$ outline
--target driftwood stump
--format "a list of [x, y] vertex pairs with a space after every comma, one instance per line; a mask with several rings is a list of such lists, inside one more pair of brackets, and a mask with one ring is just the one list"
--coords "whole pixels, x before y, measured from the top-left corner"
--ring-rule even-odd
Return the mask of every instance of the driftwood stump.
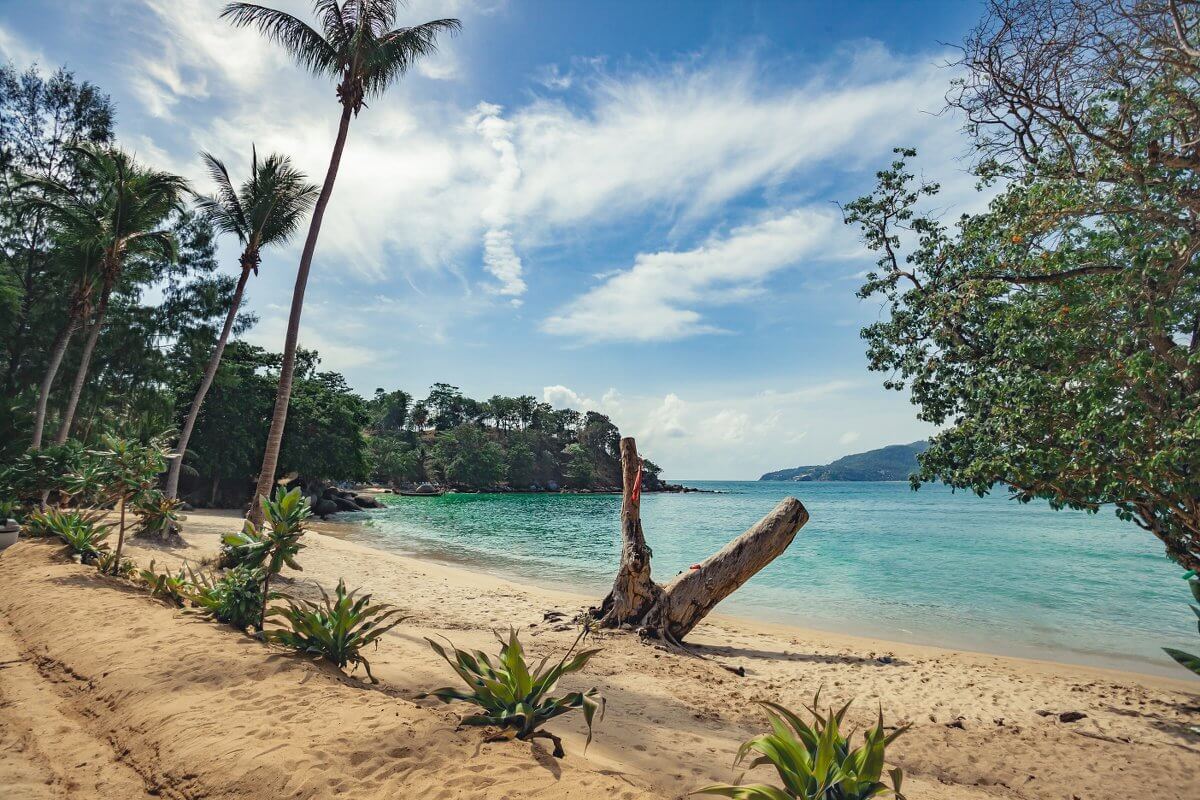
[[603, 627], [635, 626], [644, 635], [678, 643], [721, 601], [786, 550], [799, 530], [810, 518], [800, 500], [788, 496], [772, 512], [695, 568], [685, 571], [664, 586], [655, 583], [651, 576], [651, 549], [646, 543], [640, 519], [640, 497], [637, 487], [640, 463], [634, 438], [621, 439], [623, 484], [621, 561], [610, 593], [593, 613]]

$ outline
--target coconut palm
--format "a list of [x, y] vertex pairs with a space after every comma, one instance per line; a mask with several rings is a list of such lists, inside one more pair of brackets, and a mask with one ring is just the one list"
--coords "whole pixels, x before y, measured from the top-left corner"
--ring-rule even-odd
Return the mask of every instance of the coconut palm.
[[262, 519], [261, 498], [269, 498], [274, 480], [292, 386], [300, 319], [309, 272], [322, 221], [336, 179], [351, 120], [366, 104], [367, 99], [380, 95], [420, 58], [435, 52], [438, 34], [458, 31], [461, 26], [457, 19], [440, 19], [409, 27], [394, 28], [397, 0], [314, 0], [314, 12], [321, 32], [288, 13], [251, 3], [237, 2], [228, 4], [220, 14], [237, 27], [252, 26], [287, 50], [300, 64], [315, 75], [337, 79], [337, 96], [342, 108], [338, 130], [324, 183], [314, 208], [295, 283], [273, 417], [249, 517], [258, 524]]
[[212, 384], [239, 309], [249, 275], [258, 273], [261, 249], [287, 242], [300, 227], [303, 219], [315, 202], [318, 187], [308, 182], [305, 175], [294, 167], [286, 156], [273, 154], [260, 163], [252, 149], [251, 176], [235, 190], [225, 164], [209, 153], [202, 153], [202, 157], [217, 187], [215, 195], [200, 198], [197, 205], [218, 230], [235, 235], [243, 245], [240, 261], [241, 272], [222, 329], [184, 423], [169, 470], [165, 492], [170, 499], [177, 496], [180, 473], [187, 446], [202, 404]]
[[143, 257], [175, 258], [175, 241], [170, 232], [156, 228], [179, 207], [187, 185], [182, 177], [141, 166], [132, 156], [116, 148], [83, 144], [65, 148], [78, 158], [81, 189], [50, 177], [25, 178], [19, 187], [32, 193], [19, 203], [23, 209], [43, 211], [53, 227], [64, 258], [77, 277], [65, 324], [52, 347], [50, 362], [40, 390], [31, 445], [34, 450], [41, 446], [49, 393], [73, 332], [92, 309], [91, 302], [98, 289], [98, 299], [56, 443], [66, 440], [110, 298], [128, 260]]

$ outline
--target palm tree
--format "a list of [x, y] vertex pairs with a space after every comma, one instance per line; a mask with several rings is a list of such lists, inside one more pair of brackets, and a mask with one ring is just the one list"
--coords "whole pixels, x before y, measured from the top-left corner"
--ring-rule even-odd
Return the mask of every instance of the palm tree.
[[49, 394], [71, 336], [91, 309], [91, 300], [98, 284], [99, 297], [56, 443], [66, 441], [113, 288], [117, 287], [127, 260], [140, 257], [175, 258], [175, 240], [168, 231], [155, 228], [179, 207], [187, 185], [182, 177], [140, 166], [132, 156], [116, 148], [83, 144], [66, 148], [79, 159], [80, 184], [89, 188], [83, 191], [60, 180], [48, 177], [24, 179], [20, 188], [36, 192], [21, 202], [22, 208], [42, 210], [54, 228], [57, 241], [77, 278], [66, 321], [52, 348], [50, 362], [40, 389], [31, 447], [36, 450], [41, 446]]
[[85, 180], [92, 180], [98, 194], [93, 201], [103, 226], [98, 244], [101, 250], [99, 297], [55, 443], [60, 445], [68, 438], [96, 344], [103, 326], [111, 294], [120, 282], [127, 263], [137, 258], [161, 258], [173, 261], [176, 257], [176, 241], [171, 231], [158, 228], [171, 214], [180, 210], [182, 198], [189, 188], [182, 177], [140, 165], [133, 156], [117, 148], [83, 145], [76, 148], [81, 152]]
[[337, 98], [342, 107], [338, 131], [323, 186], [315, 206], [299, 265], [292, 300], [275, 406], [255, 495], [250, 504], [249, 519], [260, 524], [262, 519], [261, 500], [271, 496], [292, 386], [299, 327], [307, 281], [322, 221], [336, 179], [351, 120], [366, 104], [367, 98], [380, 95], [420, 58], [435, 52], [437, 36], [443, 32], [457, 33], [462, 24], [456, 19], [441, 19], [410, 27], [394, 28], [397, 0], [314, 0], [314, 10], [321, 32], [288, 13], [243, 1], [228, 4], [220, 14], [238, 27], [253, 26], [268, 38], [282, 45], [299, 63], [315, 75], [337, 79]]
[[297, 230], [316, 199], [318, 187], [308, 182], [306, 176], [294, 167], [286, 156], [273, 154], [260, 163], [252, 149], [251, 177], [235, 190], [225, 164], [210, 153], [201, 154], [217, 187], [216, 195], [199, 199], [198, 206], [219, 231], [235, 235], [244, 246], [240, 260], [241, 273], [222, 329], [184, 423], [169, 470], [165, 491], [169, 498], [176, 498], [183, 459], [202, 404], [212, 384], [237, 315], [249, 275], [258, 273], [261, 249], [287, 242]]

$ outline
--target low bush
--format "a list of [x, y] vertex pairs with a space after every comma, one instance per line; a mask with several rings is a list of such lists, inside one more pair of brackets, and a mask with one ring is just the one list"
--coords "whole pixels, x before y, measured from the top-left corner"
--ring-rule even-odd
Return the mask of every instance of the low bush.
[[754, 737], [741, 745], [734, 764], [742, 764], [752, 751], [760, 754], [748, 766], [772, 765], [784, 785], [782, 789], [768, 784], [713, 785], [692, 792], [748, 800], [865, 800], [889, 792], [899, 800], [904, 798], [901, 792], [902, 770], [897, 767], [889, 771], [891, 787], [882, 782], [886, 746], [907, 729], [907, 725], [886, 734], [881, 710], [876, 725], [864, 732], [862, 746], [851, 750], [849, 737], [843, 735], [840, 728], [850, 703], [835, 711], [831, 708], [825, 717], [818, 710], [819, 690], [808, 710], [813, 718], [813, 724], [806, 723], [800, 716], [776, 703], [761, 701], [773, 732]]
[[83, 563], [90, 564], [96, 563], [108, 546], [106, 540], [111, 531], [111, 526], [99, 523], [102, 513], [88, 513], [77, 511], [66, 511], [52, 508], [43, 511], [39, 510], [28, 515], [26, 522], [26, 530], [29, 535], [37, 537], [57, 537], [66, 544], [72, 555], [78, 555]]
[[264, 632], [267, 640], [311, 655], [324, 658], [340, 668], [362, 664], [370, 681], [376, 683], [367, 660], [360, 652], [383, 634], [404, 620], [400, 610], [383, 604], [370, 604], [370, 594], [355, 598], [358, 590], [347, 592], [344, 581], [339, 579], [333, 600], [321, 589], [323, 604], [285, 597], [287, 606], [272, 608], [267, 617], [280, 617], [286, 628]]
[[267, 611], [266, 604], [270, 597], [269, 587], [272, 576], [279, 574], [285, 565], [300, 572], [302, 568], [295, 559], [300, 550], [306, 546], [300, 542], [304, 532], [306, 522], [311, 515], [309, 505], [298, 487], [286, 493], [281, 486], [276, 492], [275, 500], [261, 499], [266, 527], [261, 532], [247, 519], [241, 532], [224, 536], [221, 564], [226, 567], [240, 564], [263, 569], [263, 604], [261, 610], [260, 628], [264, 627]]
[[560, 738], [539, 728], [548, 721], [576, 709], [582, 709], [588, 729], [587, 744], [591, 743], [594, 718], [603, 716], [605, 701], [596, 688], [552, 698], [551, 693], [563, 675], [581, 670], [599, 649], [575, 651], [590, 629], [586, 626], [556, 665], [547, 666], [551, 658], [545, 658], [531, 670], [515, 629], [510, 629], [507, 641], [497, 635], [502, 648], [494, 661], [482, 651], [466, 652], [451, 645], [453, 659], [440, 644], [431, 639], [426, 639], [434, 651], [447, 661], [468, 687], [469, 691], [448, 687], [425, 693], [421, 697], [433, 696], [445, 703], [460, 701], [479, 706], [483, 712], [461, 718], [463, 725], [494, 726], [501, 729], [501, 736], [510, 736], [518, 739], [547, 738], [554, 744], [554, 757], [564, 756]]
[[243, 565], [239, 565], [216, 577], [210, 573], [189, 571], [193, 589], [188, 597], [199, 613], [243, 631], [250, 627], [259, 629], [262, 601], [262, 573], [259, 569]]
[[170, 539], [178, 535], [184, 518], [180, 511], [182, 500], [168, 497], [160, 491], [154, 489], [143, 493], [135, 498], [133, 505], [134, 512], [138, 519], [135, 535], [141, 537], [156, 538], [162, 540]]
[[97, 560], [97, 566], [100, 572], [113, 575], [118, 577], [127, 578], [131, 577], [136, 571], [136, 563], [131, 559], [122, 557], [118, 563], [116, 552], [105, 550], [101, 554]]
[[192, 592], [193, 586], [186, 573], [185, 567], [181, 567], [177, 573], [173, 574], [167, 572], [159, 573], [155, 571], [155, 561], [152, 560], [148, 569], [140, 570], [139, 577], [149, 590], [152, 596], [160, 598], [178, 607], [182, 607]]

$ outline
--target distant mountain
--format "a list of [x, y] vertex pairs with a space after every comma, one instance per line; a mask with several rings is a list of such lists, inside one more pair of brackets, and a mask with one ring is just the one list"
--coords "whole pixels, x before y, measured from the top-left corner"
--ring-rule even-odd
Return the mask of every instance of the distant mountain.
[[888, 446], [878, 449], [843, 457], [829, 464], [820, 466], [803, 466], [766, 473], [758, 480], [765, 481], [880, 481], [907, 480], [910, 475], [918, 469], [917, 455], [927, 448], [928, 442], [923, 440], [908, 444]]

